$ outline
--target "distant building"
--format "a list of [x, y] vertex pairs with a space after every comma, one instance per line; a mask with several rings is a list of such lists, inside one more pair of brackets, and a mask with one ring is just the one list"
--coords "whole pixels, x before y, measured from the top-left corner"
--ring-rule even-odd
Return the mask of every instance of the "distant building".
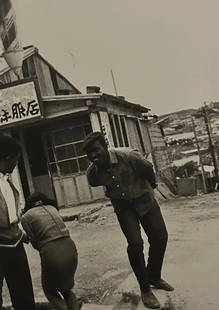
[[211, 102], [209, 105], [209, 107], [215, 109], [219, 109], [219, 102]]

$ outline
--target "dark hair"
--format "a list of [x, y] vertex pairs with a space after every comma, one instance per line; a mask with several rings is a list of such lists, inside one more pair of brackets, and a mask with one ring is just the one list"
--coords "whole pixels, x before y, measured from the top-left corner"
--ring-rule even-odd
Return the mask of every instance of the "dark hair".
[[86, 152], [87, 148], [96, 141], [99, 141], [103, 146], [107, 148], [107, 143], [104, 136], [101, 132], [93, 132], [86, 136], [86, 138], [84, 140], [82, 148], [82, 150]]
[[50, 199], [44, 194], [40, 192], [36, 192], [32, 194], [27, 198], [24, 210], [23, 209], [23, 213], [25, 213], [29, 210], [33, 208], [38, 207], [42, 205], [50, 205], [54, 207], [58, 210], [57, 204], [54, 200]]
[[5, 135], [0, 135], [0, 159], [4, 158], [8, 156], [17, 156], [20, 152], [21, 154], [21, 147], [19, 143], [13, 138], [11, 136]]

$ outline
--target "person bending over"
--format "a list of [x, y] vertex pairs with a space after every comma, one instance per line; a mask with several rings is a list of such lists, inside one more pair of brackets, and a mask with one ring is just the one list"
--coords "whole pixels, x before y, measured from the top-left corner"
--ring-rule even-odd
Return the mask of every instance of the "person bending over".
[[34, 248], [39, 251], [41, 262], [41, 271], [42, 287], [47, 298], [57, 310], [79, 310], [79, 305], [73, 292], [72, 289], [74, 285], [74, 277], [78, 261], [78, 257], [75, 244], [70, 237], [69, 232], [57, 209], [55, 202], [49, 199], [43, 193], [33, 193], [27, 200], [24, 210], [24, 214], [21, 221], [22, 225], [30, 240]]
[[[151, 286], [171, 292], [174, 288], [161, 278], [161, 271], [167, 243], [168, 235], [164, 220], [162, 216], [160, 208], [154, 196], [153, 189], [157, 186], [152, 164], [143, 157], [139, 151], [125, 147], [121, 148], [108, 148], [103, 134], [99, 132], [93, 132], [84, 139], [83, 148], [91, 163], [87, 170], [87, 176], [90, 186], [104, 186], [106, 195], [111, 201], [118, 219], [121, 229], [127, 240], [128, 245], [127, 249], [129, 261], [140, 287], [142, 300], [145, 305], [150, 308], [159, 308], [160, 304], [156, 297], [151, 290]], [[143, 240], [141, 234], [140, 225], [143, 228], [148, 238], [149, 246], [149, 251], [148, 260], [146, 266], [143, 250]]]

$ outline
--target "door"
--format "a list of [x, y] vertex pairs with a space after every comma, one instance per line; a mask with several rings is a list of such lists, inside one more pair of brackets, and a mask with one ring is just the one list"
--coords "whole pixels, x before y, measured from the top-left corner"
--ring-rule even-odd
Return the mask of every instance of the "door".
[[[50, 176], [48, 172], [47, 164], [47, 160], [44, 147], [43, 148], [42, 130], [39, 126], [35, 127], [27, 128], [23, 130], [23, 136], [24, 142], [26, 149], [27, 159], [29, 166], [29, 173], [28, 177], [31, 178], [32, 188], [29, 187], [29, 192], [35, 191], [44, 193], [47, 197], [51, 199], [55, 199], [55, 193], [54, 195], [53, 185]], [[27, 183], [23, 175], [23, 181], [26, 185], [27, 188]], [[27, 190], [26, 188], [26, 192], [28, 192]]]

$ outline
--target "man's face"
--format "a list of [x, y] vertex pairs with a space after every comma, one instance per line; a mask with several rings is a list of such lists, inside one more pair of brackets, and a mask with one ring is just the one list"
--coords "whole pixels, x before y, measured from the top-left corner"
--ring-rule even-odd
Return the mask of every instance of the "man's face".
[[5, 173], [3, 174], [8, 173], [12, 173], [18, 162], [20, 155], [19, 153], [18, 155], [12, 156], [8, 156], [0, 160], [1, 164], [0, 162], [0, 167], [1, 171], [0, 172]]
[[97, 140], [94, 143], [88, 146], [86, 152], [89, 160], [99, 167], [102, 168], [106, 168], [109, 163], [109, 154], [108, 149], [104, 146]]

